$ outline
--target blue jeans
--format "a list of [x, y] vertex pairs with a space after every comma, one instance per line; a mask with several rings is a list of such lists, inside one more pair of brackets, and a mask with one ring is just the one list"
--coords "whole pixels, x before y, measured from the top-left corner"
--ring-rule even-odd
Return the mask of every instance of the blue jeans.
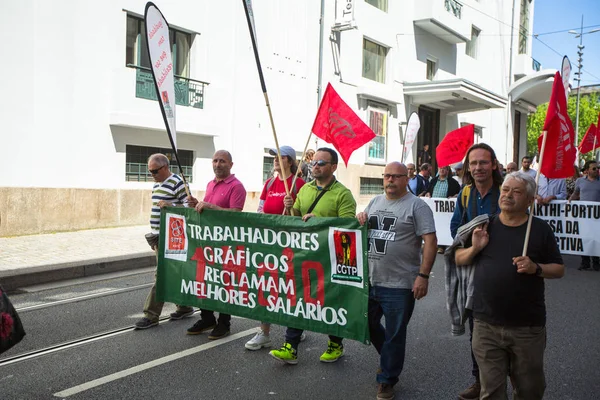
[[[411, 289], [402, 289], [371, 286], [369, 290], [368, 316], [371, 341], [380, 355], [380, 364], [381, 372], [377, 374], [377, 382], [394, 385], [398, 382], [398, 378], [403, 369], [405, 354], [407, 327], [414, 309], [415, 300]], [[381, 323], [381, 316], [385, 317], [385, 329]]]

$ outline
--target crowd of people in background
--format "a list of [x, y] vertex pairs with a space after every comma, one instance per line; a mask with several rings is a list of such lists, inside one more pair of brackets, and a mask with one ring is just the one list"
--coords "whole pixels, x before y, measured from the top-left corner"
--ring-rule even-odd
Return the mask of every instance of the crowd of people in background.
[[[408, 326], [416, 301], [427, 295], [429, 275], [436, 257], [435, 252], [445, 253], [447, 290], [454, 282], [465, 280], [463, 287], [471, 289], [469, 298], [450, 310], [458, 333], [469, 323], [473, 383], [457, 396], [461, 399], [479, 399], [506, 398], [507, 376], [512, 382], [514, 399], [542, 399], [545, 387], [543, 357], [546, 342], [544, 292], [544, 278], [560, 278], [565, 269], [552, 231], [547, 223], [534, 218], [532, 238], [527, 256], [521, 256], [529, 207], [534, 201], [544, 204], [554, 200], [600, 201], [600, 186], [596, 161], [586, 161], [582, 177], [575, 166], [573, 176], [567, 179], [549, 179], [540, 173], [537, 192], [531, 156], [522, 157], [520, 170], [514, 161], [502, 166], [490, 145], [480, 143], [472, 146], [467, 152], [464, 163], [440, 167], [435, 174], [427, 146], [418, 155], [419, 164], [391, 162], [384, 169], [382, 194], [373, 198], [364, 211], [359, 211], [351, 191], [335, 178], [339, 155], [331, 148], [310, 149], [299, 162], [295, 150], [288, 145], [268, 151], [274, 158], [273, 175], [264, 183], [257, 212], [309, 219], [324, 217], [355, 218], [370, 230], [394, 232], [389, 235], [377, 235], [369, 242], [369, 292], [368, 321], [371, 340], [380, 357], [376, 378], [378, 384], [377, 399], [392, 399], [395, 395], [394, 387], [403, 369]], [[151, 233], [147, 235], [148, 244], [157, 252], [161, 208], [167, 206], [193, 207], [199, 213], [208, 208], [238, 213], [243, 210], [246, 197], [244, 185], [232, 174], [233, 158], [227, 150], [219, 150], [214, 154], [212, 162], [214, 177], [208, 184], [202, 202], [186, 193], [182, 179], [170, 171], [167, 157], [156, 153], [148, 159], [148, 169], [155, 181], [152, 194]], [[456, 198], [456, 205], [449, 229], [455, 242], [448, 248], [438, 247], [433, 214], [423, 198]], [[201, 309], [199, 320], [186, 331], [192, 336], [209, 331], [208, 340], [220, 339], [230, 334], [231, 316], [223, 313], [216, 317], [212, 310]], [[298, 348], [305, 336], [302, 330], [288, 326], [282, 347], [269, 353], [274, 358], [287, 364], [297, 365], [299, 358]], [[156, 302], [156, 289], [153, 285], [144, 306], [144, 317], [135, 324], [136, 329], [143, 330], [157, 325], [164, 304]], [[272, 347], [269, 323], [262, 321], [256, 334], [244, 345], [249, 351]], [[330, 363], [338, 361], [345, 353], [342, 337], [330, 336], [320, 361]], [[170, 319], [179, 320], [194, 315], [193, 307], [178, 304]], [[599, 258], [583, 256], [579, 270], [600, 270]]]

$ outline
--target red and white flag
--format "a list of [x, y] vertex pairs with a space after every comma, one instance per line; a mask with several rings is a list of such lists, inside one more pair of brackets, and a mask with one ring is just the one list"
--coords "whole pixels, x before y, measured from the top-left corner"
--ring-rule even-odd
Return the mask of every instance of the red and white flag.
[[340, 97], [330, 84], [328, 84], [322, 100], [311, 131], [318, 137], [328, 143], [332, 144], [340, 154], [346, 165], [352, 153], [357, 149], [372, 140], [376, 135]]
[[455, 130], [447, 133], [436, 149], [436, 161], [439, 167], [444, 167], [459, 162], [463, 160], [468, 150], [474, 144], [474, 125], [470, 124]]
[[[580, 144], [578, 148], [581, 154], [585, 154], [589, 152], [593, 151], [600, 146], [600, 138], [598, 126], [597, 127], [593, 122], [588, 129]], [[600, 114], [599, 119], [600, 121]]]
[[[560, 73], [556, 72], [546, 118], [543, 130], [547, 132], [546, 144], [541, 167], [541, 172], [548, 178], [565, 178], [573, 176], [573, 166], [575, 162], [577, 152], [574, 143], [574, 131], [572, 123], [567, 112], [567, 105], [564, 87]], [[541, 154], [543, 135], [538, 138], [538, 148]]]

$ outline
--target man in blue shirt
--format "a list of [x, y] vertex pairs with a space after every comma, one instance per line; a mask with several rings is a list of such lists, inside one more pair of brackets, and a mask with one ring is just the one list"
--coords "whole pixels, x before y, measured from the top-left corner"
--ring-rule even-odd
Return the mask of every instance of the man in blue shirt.
[[[499, 213], [498, 201], [503, 180], [501, 173], [498, 168], [498, 161], [494, 151], [488, 144], [480, 143], [474, 145], [468, 150], [464, 164], [465, 168], [463, 178], [464, 188], [459, 192], [455, 209], [451, 222], [451, 234], [454, 239], [459, 227], [467, 223], [479, 215], [485, 214], [492, 215]], [[464, 400], [479, 399], [481, 387], [479, 379], [479, 368], [471, 349], [472, 367], [472, 372], [476, 382], [459, 394], [459, 398]], [[473, 317], [469, 316], [470, 338], [472, 343], [473, 325]]]
[[416, 173], [416, 168], [414, 163], [408, 163], [407, 165], [409, 183], [408, 184], [408, 190], [416, 196], [423, 194], [427, 190], [428, 186], [427, 185], [427, 181], [420, 175]]

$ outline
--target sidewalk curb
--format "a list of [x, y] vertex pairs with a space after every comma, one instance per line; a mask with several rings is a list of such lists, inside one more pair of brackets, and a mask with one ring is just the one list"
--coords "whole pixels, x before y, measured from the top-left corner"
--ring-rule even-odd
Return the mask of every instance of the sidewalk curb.
[[14, 291], [19, 288], [27, 286], [98, 275], [114, 272], [141, 268], [156, 265], [156, 258], [153, 252], [149, 254], [143, 253], [125, 256], [112, 257], [57, 264], [27, 268], [25, 273], [19, 269], [4, 272], [0, 274], [0, 283], [7, 292]]

